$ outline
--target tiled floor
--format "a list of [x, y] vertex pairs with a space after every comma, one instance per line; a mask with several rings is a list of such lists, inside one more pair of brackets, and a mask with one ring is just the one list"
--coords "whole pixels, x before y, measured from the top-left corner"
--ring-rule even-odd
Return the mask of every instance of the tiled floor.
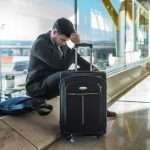
[[119, 99], [123, 101], [125, 100], [126, 101], [135, 101], [142, 102], [146, 102], [150, 103], [150, 76], [148, 77], [141, 82], [132, 89], [126, 94]]
[[8, 149], [17, 150], [33, 150], [46, 149], [47, 146], [47, 150], [150, 150], [150, 77], [148, 77], [122, 97], [109, 108], [111, 110], [117, 112], [118, 115], [117, 118], [113, 119], [108, 118], [107, 123], [107, 133], [99, 139], [95, 137], [75, 137], [75, 142], [71, 143], [67, 141], [62, 138], [59, 139], [59, 99], [55, 99], [50, 102], [54, 107], [54, 111], [50, 115], [43, 117], [40, 116], [35, 113], [28, 114], [24, 116], [16, 117], [0, 117], [0, 150], [10, 150]]
[[48, 150], [150, 150], [150, 77], [148, 77], [139, 84], [134, 88], [122, 97], [115, 103], [110, 107], [110, 110], [116, 111], [118, 114], [117, 118], [113, 119], [108, 118], [107, 125], [107, 134], [99, 139], [97, 139], [94, 137], [85, 137], [75, 138], [75, 142], [73, 143], [69, 143], [69, 142], [62, 139], [54, 144], [50, 147], [49, 146]]
[[41, 116], [36, 112], [28, 113], [23, 115], [15, 116], [8, 116], [0, 117], [0, 150], [39, 150], [43, 149], [55, 141], [60, 137], [59, 130], [59, 99], [56, 98], [48, 102], [54, 106], [53, 112], [46, 116]]

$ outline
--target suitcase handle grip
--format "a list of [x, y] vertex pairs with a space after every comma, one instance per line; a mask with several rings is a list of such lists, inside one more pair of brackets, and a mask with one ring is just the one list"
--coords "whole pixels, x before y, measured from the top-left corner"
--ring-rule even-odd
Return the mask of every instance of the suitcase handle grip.
[[86, 43], [80, 43], [75, 45], [76, 48], [81, 47], [88, 47], [92, 48], [94, 46], [92, 44]]

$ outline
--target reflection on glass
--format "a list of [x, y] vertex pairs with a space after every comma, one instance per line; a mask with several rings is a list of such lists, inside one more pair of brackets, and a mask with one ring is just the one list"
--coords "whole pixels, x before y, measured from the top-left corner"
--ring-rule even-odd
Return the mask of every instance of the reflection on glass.
[[141, 6], [140, 8], [137, 4], [136, 9], [136, 32], [137, 36], [136, 45], [138, 51], [140, 51], [140, 59], [141, 59], [145, 58], [149, 56], [148, 51], [148, 43], [149, 39], [148, 35], [149, 33], [149, 29], [148, 14]]
[[[93, 43], [94, 47], [93, 55], [94, 63], [99, 69], [106, 70], [107, 72], [111, 71], [115, 68], [127, 67], [131, 64], [137, 63], [144, 58], [148, 57], [148, 19], [148, 15], [147, 11], [143, 11], [142, 6], [138, 3], [133, 4], [133, 0], [103, 0], [101, 1], [97, 0], [89, 1], [91, 0], [86, 0], [78, 1], [78, 15], [79, 13], [78, 22], [78, 31], [81, 36], [81, 40], [84, 42], [88, 42]], [[83, 57], [87, 60], [86, 52], [82, 52]]]
[[[94, 63], [97, 67], [101, 69], [105, 69], [110, 66], [109, 61], [109, 55], [114, 56], [115, 56], [116, 52], [115, 42], [116, 34], [115, 27], [112, 20], [110, 15], [105, 8], [103, 2], [98, 0], [91, 1], [89, 0], [84, 0], [80, 1], [78, 0], [77, 5], [78, 3], [78, 15], [79, 13], [78, 25], [77, 29], [81, 36], [81, 41], [84, 42], [88, 42], [93, 43], [94, 47], [93, 54], [93, 59]], [[88, 53], [85, 51], [81, 51], [81, 53], [80, 53], [85, 59], [89, 58], [90, 53]]]

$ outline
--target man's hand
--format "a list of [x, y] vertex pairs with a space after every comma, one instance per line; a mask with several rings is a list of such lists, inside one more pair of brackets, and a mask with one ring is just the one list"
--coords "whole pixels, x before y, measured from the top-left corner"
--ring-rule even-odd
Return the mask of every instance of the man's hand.
[[78, 34], [76, 33], [72, 33], [70, 39], [74, 44], [79, 44], [80, 42], [80, 38]]

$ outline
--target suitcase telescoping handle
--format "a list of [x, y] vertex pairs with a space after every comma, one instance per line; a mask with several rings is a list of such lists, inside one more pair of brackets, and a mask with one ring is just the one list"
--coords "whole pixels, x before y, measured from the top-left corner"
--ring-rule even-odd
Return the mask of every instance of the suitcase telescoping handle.
[[76, 48], [81, 47], [90, 47], [92, 50], [93, 45], [89, 43], [79, 43], [81, 44], [76, 44], [75, 46]]
[[81, 44], [76, 44], [75, 47], [75, 71], [77, 71], [77, 67], [78, 61], [77, 62], [78, 58], [78, 48], [81, 47], [89, 47], [90, 49], [90, 71], [94, 70], [93, 69], [92, 55], [93, 53], [93, 45], [89, 43], [79, 43]]

